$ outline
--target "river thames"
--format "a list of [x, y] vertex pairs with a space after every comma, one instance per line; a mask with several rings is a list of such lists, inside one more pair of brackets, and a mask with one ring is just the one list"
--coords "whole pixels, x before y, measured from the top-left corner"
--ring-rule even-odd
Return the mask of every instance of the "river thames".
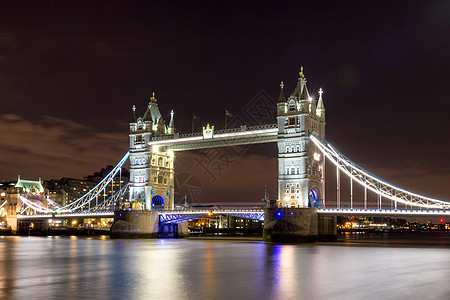
[[292, 245], [267, 244], [253, 239], [232, 241], [195, 239], [113, 240], [108, 237], [0, 237], [0, 299], [255, 299], [450, 299], [450, 236], [448, 232], [411, 238], [399, 236], [370, 239], [359, 239], [353, 235], [337, 243]]

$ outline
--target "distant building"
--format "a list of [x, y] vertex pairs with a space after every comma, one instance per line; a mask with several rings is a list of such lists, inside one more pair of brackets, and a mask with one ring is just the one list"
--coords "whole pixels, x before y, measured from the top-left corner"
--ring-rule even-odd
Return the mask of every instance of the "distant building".
[[73, 202], [78, 199], [85, 194], [94, 187], [97, 183], [91, 181], [87, 181], [83, 179], [67, 178], [66, 177], [59, 179], [52, 179], [43, 183], [49, 191], [49, 195], [52, 200], [64, 206], [69, 204]]
[[4, 222], [11, 227], [14, 232], [17, 228], [17, 214], [30, 214], [39, 213], [39, 207], [47, 208], [49, 203], [47, 202], [48, 190], [43, 187], [41, 179], [37, 181], [27, 180], [20, 179], [20, 175], [17, 182], [2, 182], [0, 185], [0, 216], [2, 219], [0, 222]]
[[[44, 185], [49, 191], [49, 195], [50, 199], [64, 206], [74, 202], [75, 201], [80, 198], [91, 190], [104, 178], [109, 174], [114, 167], [109, 165], [105, 168], [103, 168], [99, 171], [87, 176], [82, 179], [69, 178], [65, 177], [60, 179], [53, 179], [45, 181]], [[106, 189], [104, 193], [98, 195], [99, 202], [110, 197], [113, 191], [115, 194], [120, 188], [128, 182], [130, 177], [127, 169], [123, 168], [121, 169], [114, 179], [110, 187]]]

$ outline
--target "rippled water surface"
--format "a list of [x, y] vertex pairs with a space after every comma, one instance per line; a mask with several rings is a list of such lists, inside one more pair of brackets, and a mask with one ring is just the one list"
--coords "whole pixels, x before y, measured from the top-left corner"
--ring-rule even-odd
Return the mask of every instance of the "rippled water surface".
[[450, 250], [447, 235], [435, 241], [407, 243], [401, 238], [394, 239], [394, 244], [386, 246], [386, 240], [365, 242], [355, 240], [332, 244], [272, 245], [261, 242], [237, 241], [181, 240], [111, 240], [107, 238], [53, 237], [0, 237], [0, 299], [384, 299], [450, 299]]

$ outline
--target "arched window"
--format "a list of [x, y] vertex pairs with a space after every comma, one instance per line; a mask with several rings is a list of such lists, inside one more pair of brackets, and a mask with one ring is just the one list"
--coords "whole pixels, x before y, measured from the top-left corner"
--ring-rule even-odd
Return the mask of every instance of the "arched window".
[[158, 166], [163, 166], [163, 159], [164, 158], [160, 157], [158, 159]]
[[152, 210], [164, 209], [164, 198], [162, 196], [156, 195], [152, 198]]
[[289, 103], [289, 111], [292, 112], [296, 110], [296, 105], [294, 100], [291, 100]]

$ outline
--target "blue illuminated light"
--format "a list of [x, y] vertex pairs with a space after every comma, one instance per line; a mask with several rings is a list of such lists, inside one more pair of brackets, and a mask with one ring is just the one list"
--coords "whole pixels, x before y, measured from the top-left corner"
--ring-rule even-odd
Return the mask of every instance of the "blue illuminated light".
[[279, 217], [283, 216], [282, 215], [282, 212], [279, 211], [275, 214]]
[[159, 195], [156, 195], [152, 197], [152, 204], [151, 204], [154, 209], [158, 209], [159, 210], [164, 209], [164, 199], [163, 197]]
[[290, 212], [290, 215], [293, 215], [294, 213], [295, 212]]
[[121, 212], [119, 215], [120, 216], [122, 216]]
[[139, 214], [136, 214], [136, 216], [137, 218]]

